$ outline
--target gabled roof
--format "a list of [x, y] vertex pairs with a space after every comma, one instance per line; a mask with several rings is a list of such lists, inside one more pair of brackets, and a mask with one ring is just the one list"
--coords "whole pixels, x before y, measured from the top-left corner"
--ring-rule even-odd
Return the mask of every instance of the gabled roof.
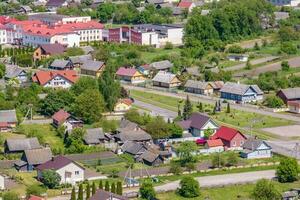
[[298, 88], [292, 88], [282, 89], [278, 92], [282, 92], [287, 99], [296, 99], [300, 98], [300, 87], [296, 87]]
[[63, 69], [67, 67], [69, 67], [67, 66], [71, 63], [70, 62], [69, 60], [56, 59], [49, 65], [54, 68], [59, 68]]
[[79, 47], [85, 52], [83, 53], [87, 54], [91, 53], [95, 51], [93, 47], [91, 46], [82, 46], [84, 47]]
[[220, 92], [231, 93], [231, 94], [244, 95], [250, 87], [251, 88], [252, 88], [254, 92], [255, 92], [260, 95], [264, 94], [263, 93], [257, 85], [248, 85], [236, 83], [230, 82], [226, 82], [224, 86], [221, 88]]
[[47, 7], [60, 7], [67, 1], [65, 0], [48, 0], [48, 2], [46, 4]]
[[39, 46], [44, 52], [45, 54], [50, 55], [58, 55], [62, 54], [66, 51], [66, 47], [64, 45], [57, 43], [53, 43], [55, 44], [43, 44]]
[[235, 129], [229, 127], [223, 126], [221, 126], [216, 132], [214, 135], [212, 135], [211, 139], [221, 139], [227, 141], [231, 141], [235, 136], [239, 134], [246, 139], [246, 136], [245, 136], [239, 131]]
[[211, 139], [213, 140], [208, 140], [206, 141], [207, 145], [209, 148], [216, 147], [224, 146], [224, 145], [221, 139]]
[[62, 109], [59, 110], [59, 111], [55, 113], [52, 117], [52, 119], [57, 121], [58, 123], [62, 123], [66, 121], [71, 115], [67, 112]]
[[153, 69], [160, 70], [164, 70], [169, 69], [174, 66], [173, 65], [169, 60], [164, 60], [162, 61], [154, 62], [150, 64], [150, 67]]
[[26, 73], [26, 71], [18, 66], [16, 65], [6, 65], [5, 78], [8, 78], [9, 79], [17, 77], [19, 74], [23, 72]]
[[118, 103], [123, 103], [129, 106], [132, 105], [133, 102], [132, 101], [130, 98], [123, 98], [125, 99], [120, 99], [119, 98]]
[[116, 75], [121, 76], [127, 76], [131, 77], [134, 76], [135, 73], [138, 72], [135, 68], [131, 68], [121, 67], [117, 70]]
[[177, 124], [183, 128], [185, 130], [189, 129], [190, 128], [202, 129], [204, 125], [205, 125], [210, 121], [212, 121], [210, 117], [207, 115], [203, 113], [196, 112], [194, 113], [193, 113], [189, 119], [177, 122]]
[[192, 80], [188, 80], [184, 86], [184, 87], [199, 89], [205, 90], [208, 85], [211, 85], [212, 87], [211, 83], [207, 82], [198, 81]]
[[170, 84], [172, 82], [175, 77], [176, 79], [176, 75], [168, 72], [163, 71], [159, 71], [152, 80], [152, 81], [164, 83]]
[[17, 123], [17, 119], [16, 112], [15, 110], [0, 110], [0, 122], [6, 122], [13, 123]]
[[103, 131], [103, 129], [101, 128], [91, 128], [93, 129], [88, 129], [87, 128], [86, 133], [83, 138], [86, 144], [99, 144], [100, 142], [100, 140], [104, 140], [105, 138]]
[[61, 155], [54, 157], [50, 160], [45, 163], [42, 164], [37, 167], [38, 170], [49, 170], [47, 169], [57, 170], [70, 164], [70, 163], [74, 163], [75, 164], [79, 167], [83, 169], [84, 169], [83, 167], [79, 165], [75, 162], [68, 158]]
[[135, 123], [125, 119], [122, 119], [120, 122], [119, 126], [118, 131], [127, 130], [133, 130], [139, 127], [138, 126], [136, 123]]
[[128, 198], [123, 196], [118, 195], [107, 191], [101, 190], [103, 189], [98, 189], [96, 192], [89, 200], [110, 200], [108, 199], [117, 200], [128, 200]]
[[188, 8], [194, 3], [192, 1], [182, 0], [184, 1], [180, 1], [180, 4], [179, 2], [178, 7], [183, 8]]
[[58, 76], [60, 76], [67, 80], [68, 81], [72, 82], [70, 83], [74, 83], [77, 81], [78, 77], [77, 72], [73, 70], [58, 70], [56, 71], [39, 71], [35, 73], [32, 77], [33, 82], [36, 82], [40, 84], [40, 85], [44, 85], [54, 78]]
[[142, 159], [146, 161], [151, 163], [155, 161], [159, 156], [160, 158], [160, 154], [152, 152], [153, 151], [146, 150], [146, 151], [142, 153], [139, 157], [139, 159]]
[[104, 67], [104, 62], [100, 61], [86, 60], [88, 61], [83, 62], [82, 67], [81, 65], [81, 69], [93, 71], [97, 72], [99, 70], [103, 67]]
[[74, 64], [82, 64], [87, 61], [92, 60], [92, 56], [89, 54], [87, 55], [73, 56], [69, 57], [69, 60]]
[[37, 149], [29, 149], [24, 151], [24, 154], [26, 158], [27, 163], [31, 165], [37, 165], [42, 164], [52, 159], [52, 152], [50, 148], [41, 148]]
[[255, 150], [261, 146], [263, 144], [269, 148], [271, 149], [271, 147], [266, 143], [262, 140], [257, 139], [253, 138], [248, 138], [250, 139], [247, 139], [243, 145], [243, 148], [246, 149], [251, 150]]
[[22, 151], [26, 150], [33, 149], [41, 148], [41, 146], [37, 138], [35, 137], [33, 138], [15, 139], [7, 139], [6, 142], [7, 147], [9, 151], [13, 152], [14, 151]]
[[121, 147], [121, 149], [122, 151], [130, 154], [135, 155], [143, 153], [143, 152], [147, 150], [146, 149], [142, 144], [134, 142], [135, 141], [126, 141]]

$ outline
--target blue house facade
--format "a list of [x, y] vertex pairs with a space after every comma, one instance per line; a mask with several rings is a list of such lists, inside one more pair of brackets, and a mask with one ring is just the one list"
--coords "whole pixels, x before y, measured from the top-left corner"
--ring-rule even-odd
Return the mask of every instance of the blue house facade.
[[263, 99], [263, 93], [259, 88], [257, 85], [247, 85], [235, 83], [232, 83], [228, 82], [221, 88], [220, 92], [221, 98], [224, 99], [231, 100], [242, 103], [253, 102], [258, 101]]
[[244, 143], [243, 147], [243, 150], [240, 155], [243, 158], [249, 159], [268, 158], [272, 157], [272, 148], [265, 142], [261, 140], [255, 139], [249, 139]]

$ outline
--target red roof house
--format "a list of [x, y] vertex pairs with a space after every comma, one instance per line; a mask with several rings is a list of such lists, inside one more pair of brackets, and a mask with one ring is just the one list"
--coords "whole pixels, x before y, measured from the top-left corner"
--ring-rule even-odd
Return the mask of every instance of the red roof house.
[[62, 109], [59, 110], [59, 111], [55, 113], [52, 117], [53, 122], [52, 122], [55, 127], [57, 128], [62, 125], [64, 125], [67, 130], [65, 131], [72, 131], [73, 128], [81, 127], [83, 126], [83, 122], [80, 120], [74, 117], [70, 114], [64, 110]]
[[224, 145], [221, 139], [213, 139], [211, 140], [207, 140], [206, 142], [206, 146], [209, 148], [219, 147], [223, 147]]
[[52, 117], [53, 123], [54, 124], [58, 126], [64, 123], [71, 115], [67, 112], [62, 109], [59, 110], [59, 111], [55, 113]]
[[177, 7], [184, 9], [188, 9], [189, 12], [193, 11], [192, 10], [195, 6], [195, 5], [192, 1], [184, 0], [182, 2], [181, 0]]
[[214, 135], [212, 135], [210, 139], [212, 140], [221, 139], [223, 143], [226, 148], [237, 149], [241, 148], [244, 143], [245, 143], [246, 139], [247, 139], [245, 135], [244, 135], [239, 131], [235, 129], [224, 126], [221, 126], [216, 132]]
[[65, 88], [69, 88], [74, 83], [78, 80], [79, 76], [78, 76], [76, 71], [72, 70], [57, 70], [53, 71], [39, 71], [35, 73], [32, 77], [32, 81], [37, 83], [42, 86], [47, 87], [57, 88], [58, 87]]

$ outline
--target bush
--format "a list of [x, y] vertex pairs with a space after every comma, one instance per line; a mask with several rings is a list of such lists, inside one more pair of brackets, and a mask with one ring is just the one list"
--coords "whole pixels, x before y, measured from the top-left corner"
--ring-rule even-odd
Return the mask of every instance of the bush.
[[217, 153], [213, 155], [212, 158], [212, 166], [216, 168], [217, 167], [223, 167], [225, 165], [225, 161], [223, 157], [220, 153]]
[[152, 184], [152, 183], [147, 181], [143, 183], [142, 184], [139, 190], [141, 197], [141, 198], [146, 199], [150, 199], [148, 200], [155, 198], [156, 194]]
[[284, 104], [283, 100], [282, 99], [278, 97], [273, 95], [274, 96], [268, 96], [264, 101], [264, 105], [268, 106], [266, 107], [275, 108], [281, 108]]
[[46, 189], [38, 185], [30, 185], [32, 186], [28, 186], [26, 189], [26, 196], [29, 197], [31, 196], [29, 195], [33, 195], [40, 196], [47, 191], [46, 190]]
[[283, 183], [288, 182], [293, 182], [297, 180], [298, 179], [299, 167], [296, 159], [290, 158], [285, 158], [281, 160], [279, 166], [277, 167], [276, 174], [278, 178], [278, 181]]
[[229, 53], [233, 53], [240, 54], [245, 53], [245, 48], [244, 50], [241, 46], [237, 45], [233, 45], [231, 46], [227, 49], [228, 54]]
[[9, 192], [5, 192], [2, 197], [3, 200], [19, 200], [18, 194], [14, 192], [10, 191]]
[[170, 173], [172, 173], [176, 175], [178, 175], [182, 173], [182, 169], [179, 163], [177, 163], [173, 161], [172, 163], [171, 161], [170, 169]]
[[292, 54], [296, 54], [297, 52], [297, 47], [292, 44], [293, 43], [287, 42], [285, 42], [281, 44], [280, 51], [281, 53]]
[[290, 65], [289, 65], [288, 61], [282, 61], [281, 66], [282, 71], [288, 71], [290, 69]]
[[164, 48], [167, 50], [173, 49], [173, 44], [169, 42], [167, 42]]
[[281, 199], [281, 195], [280, 194], [272, 182], [265, 179], [262, 179], [257, 182], [254, 189], [253, 190], [252, 195], [254, 199], [255, 200], [279, 200]]
[[42, 173], [42, 178], [41, 182], [47, 187], [51, 189], [55, 188], [60, 185], [61, 178], [59, 174], [53, 170], [44, 170]]
[[179, 195], [184, 197], [187, 198], [191, 198], [200, 196], [200, 187], [198, 181], [191, 177], [184, 177], [180, 182], [180, 187], [177, 191]]

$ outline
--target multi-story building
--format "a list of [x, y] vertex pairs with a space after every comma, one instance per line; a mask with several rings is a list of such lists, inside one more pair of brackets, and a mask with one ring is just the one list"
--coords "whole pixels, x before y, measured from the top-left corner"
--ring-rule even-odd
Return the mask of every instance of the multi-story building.
[[71, 23], [83, 22], [87, 22], [91, 21], [91, 17], [89, 16], [71, 16], [61, 15], [54, 13], [34, 13], [28, 16], [29, 21], [30, 20], [34, 20], [32, 21], [39, 20], [41, 21], [45, 24], [53, 26], [53, 25]]
[[6, 27], [5, 26], [0, 24], [0, 44], [6, 44], [7, 42], [7, 36]]

